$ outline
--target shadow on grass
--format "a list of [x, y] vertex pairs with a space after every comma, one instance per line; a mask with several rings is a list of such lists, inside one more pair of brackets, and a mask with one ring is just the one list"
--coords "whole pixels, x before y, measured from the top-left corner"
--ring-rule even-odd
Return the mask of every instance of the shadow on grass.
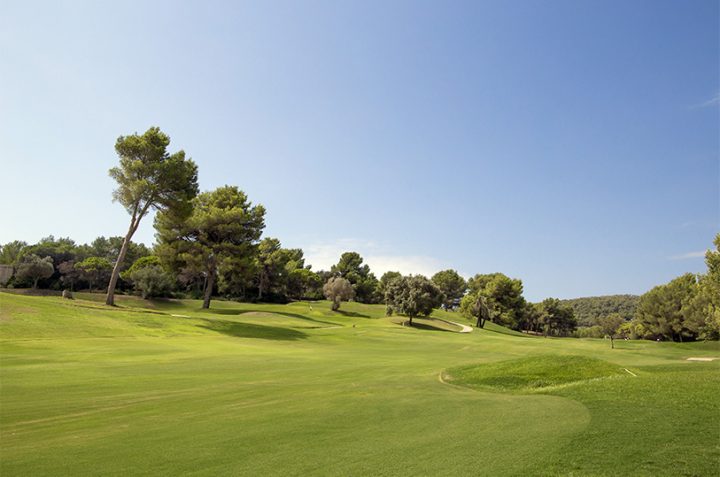
[[355, 312], [350, 312], [342, 310], [337, 310], [334, 312], [342, 315], [346, 317], [367, 318], [372, 318], [368, 315], [367, 315]]
[[413, 321], [412, 326], [409, 325], [409, 320], [404, 318], [392, 318], [391, 322], [404, 327], [412, 328], [420, 330], [429, 331], [437, 331], [453, 333], [457, 333], [457, 331], [426, 323], [418, 321], [423, 318], [415, 318]]
[[199, 327], [218, 332], [226, 335], [243, 338], [253, 338], [274, 340], [293, 341], [307, 338], [306, 334], [300, 331], [292, 329], [229, 321], [221, 320], [210, 320], [204, 319], [205, 324], [198, 325]]
[[247, 313], [256, 313], [273, 314], [309, 321], [326, 325], [334, 326], [338, 323], [329, 322], [312, 318], [301, 314], [279, 311], [259, 310], [261, 309], [255, 310], [253, 309], [247, 310], [217, 309], [212, 309], [202, 310], [202, 311], [222, 315], [240, 316]]
[[[435, 331], [448, 332], [453, 333], [454, 331], [438, 327], [433, 326], [428, 324], [420, 323], [416, 321], [414, 321], [412, 325], [412, 328], [421, 329], [419, 330]], [[405, 326], [410, 326], [406, 324]]]

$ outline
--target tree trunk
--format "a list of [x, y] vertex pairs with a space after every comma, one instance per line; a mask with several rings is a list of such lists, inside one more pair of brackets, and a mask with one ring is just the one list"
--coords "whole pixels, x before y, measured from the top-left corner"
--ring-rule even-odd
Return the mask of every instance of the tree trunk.
[[610, 335], [611, 343], [611, 349], [614, 349], [614, 338], [612, 334]]
[[33, 283], [33, 287], [32, 287], [33, 289], [37, 289], [37, 285], [39, 280], [39, 278], [35, 278], [34, 282]]
[[114, 298], [115, 290], [119, 276], [120, 270], [125, 258], [129, 244], [129, 243], [139, 224], [140, 220], [133, 215], [129, 229], [124, 239], [116, 262], [113, 268], [107, 291], [106, 305], [114, 306]]
[[204, 299], [202, 307], [204, 309], [209, 309], [211, 298], [215, 280], [215, 271], [213, 270], [208, 274], [205, 291], [204, 292]]
[[412, 316], [409, 316], [409, 326], [413, 326], [412, 322], [413, 318]]

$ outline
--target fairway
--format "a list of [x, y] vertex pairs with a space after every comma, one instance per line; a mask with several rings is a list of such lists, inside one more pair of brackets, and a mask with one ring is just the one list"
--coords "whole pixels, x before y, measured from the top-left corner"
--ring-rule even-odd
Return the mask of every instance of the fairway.
[[[486, 329], [465, 333], [444, 321], [428, 319], [411, 329], [384, 315], [384, 306], [344, 303], [340, 312], [331, 312], [329, 302], [298, 302], [283, 306], [214, 301], [210, 310], [201, 310], [198, 300], [145, 301], [120, 295], [116, 309], [102, 306], [102, 296], [77, 294], [75, 301], [0, 293], [0, 401], [0, 472], [1, 476], [84, 475], [373, 475], [439, 475], [718, 476], [720, 453], [720, 361], [686, 361], [691, 357], [720, 357], [719, 342], [677, 343], [620, 340], [612, 351], [608, 341], [531, 337], [488, 323]], [[435, 318], [467, 324], [459, 314], [435, 311]]]

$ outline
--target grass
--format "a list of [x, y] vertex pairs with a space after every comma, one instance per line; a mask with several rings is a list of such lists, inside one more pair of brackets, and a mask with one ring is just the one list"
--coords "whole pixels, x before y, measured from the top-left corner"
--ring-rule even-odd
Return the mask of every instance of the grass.
[[445, 381], [485, 390], [512, 391], [530, 391], [577, 383], [593, 379], [624, 376], [626, 371], [617, 365], [595, 358], [579, 355], [541, 355], [483, 365], [472, 365], [454, 368], [445, 373]]
[[[425, 327], [402, 327], [384, 316], [384, 307], [347, 303], [335, 314], [326, 302], [264, 305], [214, 301], [212, 310], [201, 310], [199, 301], [158, 300], [150, 302], [122, 296], [116, 309], [103, 306], [98, 295], [76, 294], [76, 301], [0, 293], [0, 472], [1, 476], [82, 475], [453, 475], [669, 475], [718, 475], [720, 436], [720, 362], [686, 362], [690, 356], [720, 356], [718, 343], [619, 342], [613, 351], [607, 341], [545, 338], [516, 335], [495, 325], [468, 334], [440, 331], [439, 320], [429, 320]], [[457, 314], [437, 311], [434, 317], [465, 323]], [[451, 386], [438, 380], [441, 371], [452, 382]]]

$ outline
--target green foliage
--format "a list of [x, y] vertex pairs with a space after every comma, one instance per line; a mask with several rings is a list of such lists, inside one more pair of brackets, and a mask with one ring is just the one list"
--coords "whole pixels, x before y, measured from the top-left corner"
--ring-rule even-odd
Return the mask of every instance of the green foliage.
[[26, 242], [17, 240], [5, 244], [0, 247], [0, 264], [11, 265], [16, 265], [21, 258], [24, 251], [28, 246]]
[[487, 299], [480, 293], [465, 295], [461, 301], [460, 307], [461, 313], [469, 319], [474, 319], [476, 322], [476, 326], [480, 328], [484, 328], [486, 321], [490, 320], [490, 309], [487, 303]]
[[121, 277], [124, 279], [129, 279], [129, 275], [137, 271], [148, 267], [155, 266], [162, 266], [162, 263], [159, 257], [155, 255], [147, 255], [149, 256], [144, 256], [137, 259], [132, 264], [125, 272], [121, 273]]
[[[89, 256], [103, 257], [112, 262], [116, 260], [123, 246], [124, 238], [120, 236], [107, 237], [101, 236], [95, 239], [88, 245], [83, 245], [79, 247], [76, 254], [76, 258], [81, 260]], [[151, 250], [143, 244], [130, 241], [127, 245], [126, 250], [125, 258], [120, 268], [121, 271], [126, 270], [140, 258], [151, 255]]]
[[54, 272], [53, 261], [51, 257], [47, 256], [43, 258], [31, 253], [23, 256], [17, 266], [16, 277], [21, 280], [29, 280], [32, 284], [33, 289], [37, 288], [38, 282], [39, 280], [51, 277]]
[[336, 312], [340, 307], [341, 302], [351, 300], [354, 296], [355, 292], [350, 283], [347, 279], [340, 277], [331, 277], [323, 287], [323, 292], [326, 298], [332, 302], [331, 309]]
[[89, 257], [75, 265], [75, 269], [79, 270], [81, 278], [89, 282], [91, 290], [100, 284], [104, 284], [108, 279], [113, 268], [112, 264], [106, 258], [100, 257]]
[[554, 298], [547, 298], [538, 305], [539, 321], [546, 336], [550, 335], [559, 336], [568, 336], [577, 328], [577, 322], [575, 318], [573, 308], [570, 306], [561, 302], [561, 300]]
[[484, 296], [490, 312], [490, 320], [494, 322], [513, 329], [519, 329], [523, 322], [523, 318], [526, 311], [527, 303], [522, 295], [523, 291], [522, 281], [518, 279], [512, 279], [501, 273], [478, 274], [468, 280], [468, 295], [473, 297], [465, 300], [465, 307], [461, 306], [461, 310], [467, 317], [472, 315], [469, 309], [476, 301], [478, 295]]
[[109, 170], [109, 174], [118, 183], [112, 198], [122, 204], [131, 216], [130, 225], [118, 255], [108, 288], [107, 305], [114, 305], [114, 291], [130, 240], [136, 231], [143, 217], [152, 209], [161, 211], [177, 223], [181, 222], [192, 210], [191, 200], [198, 194], [197, 167], [191, 159], [186, 159], [184, 151], [179, 151], [171, 155], [166, 151], [171, 139], [156, 127], [151, 127], [142, 135], [119, 136], [115, 148], [120, 160], [120, 165]]
[[352, 284], [355, 294], [355, 298], [358, 302], [365, 303], [379, 303], [382, 299], [377, 295], [378, 281], [367, 264], [363, 264], [363, 258], [356, 252], [346, 252], [342, 254], [338, 263], [332, 266], [330, 271], [333, 275], [347, 279]]
[[634, 316], [639, 300], [639, 296], [633, 295], [610, 295], [606, 296], [587, 297], [565, 300], [561, 300], [565, 303], [572, 306], [580, 326], [593, 326], [598, 324], [600, 319], [614, 313], [620, 314], [626, 321], [631, 320]]
[[431, 280], [435, 283], [445, 296], [444, 304], [448, 309], [459, 303], [460, 299], [464, 296], [467, 286], [465, 279], [458, 274], [457, 271], [451, 269], [438, 272], [432, 276]]
[[[386, 289], [389, 282], [397, 278], [402, 278], [402, 273], [395, 271], [386, 271], [382, 276], [378, 282], [377, 293], [379, 297], [381, 302], [385, 303], [385, 299]], [[392, 311], [389, 312], [392, 314]]]
[[170, 210], [160, 211], [156, 217], [155, 226], [157, 230], [159, 256], [164, 257], [170, 268], [177, 270], [192, 268], [203, 274], [206, 279], [203, 307], [208, 309], [219, 267], [227, 274], [250, 265], [256, 252], [257, 243], [264, 227], [265, 208], [261, 205], [253, 206], [244, 192], [233, 186], [223, 186], [213, 191], [200, 194], [192, 202], [192, 209], [189, 217], [185, 218]]
[[286, 301], [287, 297], [300, 298], [306, 289], [312, 288], [318, 294], [322, 281], [318, 284], [313, 275], [302, 271], [305, 267], [302, 249], [287, 249], [282, 247], [279, 239], [267, 237], [260, 242], [256, 259], [256, 268], [257, 272], [256, 283], [259, 300], [264, 299], [268, 301]]
[[113, 193], [113, 198], [122, 204], [133, 218], [140, 219], [152, 208], [168, 211], [189, 213], [189, 202], [198, 194], [197, 177], [197, 167], [191, 159], [185, 157], [185, 152], [181, 150], [173, 154], [166, 152], [171, 139], [157, 127], [151, 127], [142, 135], [136, 134], [119, 137], [116, 142], [115, 149], [120, 159], [119, 167], [110, 168], [109, 175], [117, 182], [118, 186]]
[[322, 299], [322, 289], [323, 283], [322, 278], [318, 274], [307, 268], [295, 268], [290, 271], [288, 279], [288, 293], [290, 297], [297, 299], [309, 298], [310, 299]]
[[651, 335], [665, 339], [670, 339], [674, 341], [681, 341], [697, 339], [705, 323], [702, 315], [692, 306], [699, 290], [697, 277], [692, 274], [685, 274], [673, 280], [667, 284], [658, 286], [641, 296], [636, 315], [636, 320], [644, 326]]
[[142, 298], [161, 297], [166, 297], [171, 293], [174, 287], [174, 281], [170, 275], [157, 263], [148, 263], [144, 266], [136, 267], [131, 267], [126, 273], [126, 277], [134, 286], [135, 290], [141, 293]]
[[622, 325], [626, 322], [624, 317], [617, 313], [613, 313], [608, 315], [601, 318], [600, 319], [598, 324], [603, 334], [609, 336], [611, 341], [611, 347], [614, 348], [614, 340], [615, 336], [619, 334]]
[[386, 286], [385, 299], [387, 306], [393, 311], [399, 314], [406, 315], [409, 319], [409, 323], [412, 327], [413, 322], [413, 318], [420, 316], [428, 316], [432, 313], [433, 309], [439, 307], [443, 303], [444, 296], [439, 288], [432, 281], [421, 275], [410, 276], [395, 278], [389, 281]]

